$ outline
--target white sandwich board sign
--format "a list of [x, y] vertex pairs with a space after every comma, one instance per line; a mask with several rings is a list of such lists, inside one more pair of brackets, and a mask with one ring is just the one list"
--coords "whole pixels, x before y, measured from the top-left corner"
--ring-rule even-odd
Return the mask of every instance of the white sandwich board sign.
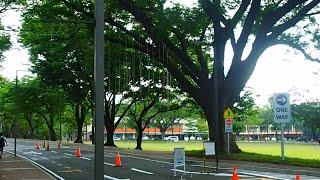
[[185, 165], [186, 167], [185, 160], [185, 149], [183, 148], [174, 148], [174, 176], [176, 176], [176, 171], [177, 167], [183, 166], [184, 170], [184, 174], [185, 172]]

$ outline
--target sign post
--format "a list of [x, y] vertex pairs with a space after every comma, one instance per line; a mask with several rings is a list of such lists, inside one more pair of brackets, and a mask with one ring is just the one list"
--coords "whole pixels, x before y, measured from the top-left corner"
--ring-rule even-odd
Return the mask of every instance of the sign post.
[[225, 131], [227, 134], [227, 140], [228, 154], [230, 154], [230, 133], [233, 133], [233, 120], [234, 114], [230, 108], [227, 108], [227, 111], [226, 109], [224, 113], [225, 125]]
[[284, 123], [289, 123], [291, 120], [291, 114], [290, 101], [289, 94], [287, 93], [278, 93], [273, 95], [273, 103], [274, 109], [273, 107], [274, 115], [274, 122], [279, 123], [281, 123], [281, 159], [283, 160], [285, 159], [284, 154], [284, 133], [283, 131], [284, 127]]

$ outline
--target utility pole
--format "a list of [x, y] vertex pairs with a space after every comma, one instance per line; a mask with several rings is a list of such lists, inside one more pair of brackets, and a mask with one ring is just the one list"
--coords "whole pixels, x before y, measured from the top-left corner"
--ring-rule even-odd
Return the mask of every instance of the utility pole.
[[95, 171], [94, 180], [104, 180], [104, 95], [105, 97], [104, 90], [104, 25], [104, 0], [96, 0], [95, 9], [95, 54], [94, 69], [95, 91], [95, 130], [96, 128], [95, 137], [95, 160], [94, 167]]
[[18, 78], [18, 74], [17, 76], [18, 70], [16, 70], [15, 86], [14, 97], [14, 114], [15, 112], [14, 121], [14, 156], [16, 156], [17, 142], [17, 101], [16, 103], [17, 99], [17, 88], [18, 82], [17, 84]]
[[15, 84], [14, 97], [14, 156], [16, 156], [17, 142], [18, 131], [18, 127], [17, 116], [18, 116], [17, 109], [17, 96], [18, 80], [18, 72], [21, 71], [28, 71], [26, 70], [16, 70]]

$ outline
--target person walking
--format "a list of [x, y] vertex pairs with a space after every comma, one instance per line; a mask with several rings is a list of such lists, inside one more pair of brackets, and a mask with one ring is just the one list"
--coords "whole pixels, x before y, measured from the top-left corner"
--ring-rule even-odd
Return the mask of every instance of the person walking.
[[0, 160], [2, 158], [3, 150], [3, 149], [7, 143], [6, 138], [4, 137], [2, 132], [0, 132]]

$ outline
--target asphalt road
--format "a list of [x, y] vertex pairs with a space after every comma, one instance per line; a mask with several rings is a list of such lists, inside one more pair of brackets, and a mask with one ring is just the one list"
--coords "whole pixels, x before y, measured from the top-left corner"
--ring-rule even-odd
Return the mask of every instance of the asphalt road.
[[[114, 164], [115, 159], [118, 149], [114, 148], [109, 148], [104, 151], [104, 175], [105, 179], [116, 180], [124, 179], [139, 180], [155, 180], [178, 179], [199, 179], [204, 180], [213, 178], [218, 180], [231, 179], [232, 174], [228, 173], [210, 174], [201, 174], [200, 172], [202, 168], [193, 164], [187, 164], [186, 169], [188, 173], [177, 172], [177, 176], [173, 176], [173, 157], [164, 158], [160, 155], [156, 156], [141, 155], [127, 152], [120, 152], [122, 164], [122, 167], [115, 167]], [[69, 145], [58, 148], [56, 142], [50, 142], [50, 151], [46, 151], [43, 147], [43, 141], [40, 142], [40, 149], [35, 149], [35, 141], [23, 140], [17, 140], [17, 153], [37, 163], [51, 171], [62, 179], [82, 180], [94, 179], [94, 162], [93, 147], [86, 147], [82, 145]], [[13, 152], [13, 140], [8, 140], [9, 145], [6, 148], [7, 151]], [[75, 154], [77, 147], [81, 147], [81, 157], [75, 157]], [[244, 176], [245, 178], [249, 178], [251, 176]]]
[[[104, 175], [105, 179], [116, 180], [126, 179], [139, 180], [196, 179], [205, 180], [209, 179], [222, 180], [230, 180], [232, 175], [231, 168], [235, 165], [239, 166], [240, 179], [276, 179], [281, 180], [294, 179], [297, 172], [301, 175], [301, 179], [316, 180], [320, 180], [320, 171], [316, 168], [305, 168], [290, 166], [269, 164], [228, 161], [220, 163], [221, 171], [223, 172], [206, 174], [200, 173], [203, 169], [203, 161], [200, 159], [196, 159], [188, 157], [186, 160], [186, 174], [183, 175], [182, 168], [177, 172], [177, 176], [173, 176], [173, 155], [167, 152], [155, 152], [128, 150], [109, 147], [105, 147], [104, 156]], [[80, 144], [63, 144], [61, 148], [57, 148], [57, 142], [50, 142], [50, 151], [46, 151], [43, 147], [43, 141], [39, 141], [41, 149], [34, 149], [37, 141], [31, 140], [18, 140], [17, 153], [35, 162], [56, 174], [58, 179], [85, 180], [94, 179], [94, 151], [93, 146]], [[114, 163], [117, 152], [120, 152], [122, 164], [122, 167], [115, 167]], [[211, 171], [216, 168], [213, 160], [212, 160], [207, 163], [207, 170]], [[9, 146], [4, 149], [13, 152], [13, 139], [8, 140]], [[79, 146], [81, 150], [81, 157], [75, 157], [75, 152]]]

